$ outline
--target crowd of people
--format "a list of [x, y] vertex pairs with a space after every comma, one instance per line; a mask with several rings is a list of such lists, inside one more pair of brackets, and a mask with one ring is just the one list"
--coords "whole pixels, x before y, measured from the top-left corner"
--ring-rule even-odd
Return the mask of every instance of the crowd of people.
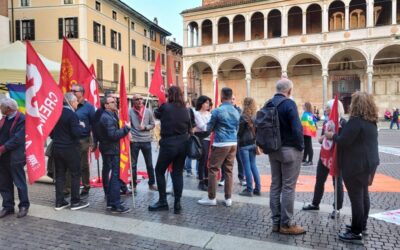
[[[119, 124], [118, 101], [115, 94], [107, 93], [101, 107], [97, 110], [83, 98], [85, 89], [77, 83], [65, 96], [62, 114], [51, 134], [52, 139], [51, 152], [55, 165], [55, 210], [61, 210], [68, 207], [75, 211], [90, 206], [86, 198], [90, 192], [88, 152], [99, 148], [103, 159], [102, 178], [107, 210], [113, 213], [126, 213], [131, 210], [121, 199], [121, 195], [136, 193], [138, 155], [142, 152], [147, 169], [149, 191], [158, 191], [158, 201], [148, 206], [150, 212], [169, 210], [167, 195], [165, 173], [172, 165], [172, 179], [174, 199], [174, 214], [180, 214], [183, 210], [181, 203], [184, 182], [183, 174], [188, 162], [187, 146], [190, 136], [195, 135], [200, 139], [202, 154], [197, 160], [198, 189], [207, 191], [207, 196], [197, 201], [199, 205], [217, 206], [216, 193], [218, 185], [224, 185], [224, 206], [232, 207], [233, 171], [236, 159], [238, 167], [239, 180], [244, 189], [238, 194], [249, 197], [261, 195], [261, 179], [256, 163], [256, 157], [262, 150], [257, 143], [257, 104], [253, 98], [247, 96], [243, 101], [242, 110], [236, 106], [232, 89], [225, 87], [220, 90], [221, 104], [213, 109], [212, 98], [201, 95], [194, 103], [194, 108], [187, 108], [181, 89], [174, 85], [167, 90], [167, 102], [152, 112], [145, 107], [143, 97], [137, 94], [133, 96], [133, 104], [129, 110], [130, 124]], [[352, 222], [344, 233], [338, 234], [341, 240], [359, 244], [366, 229], [369, 207], [368, 187], [372, 182], [379, 160], [377, 136], [378, 111], [372, 96], [364, 92], [353, 93], [348, 122], [344, 118], [343, 105], [339, 102], [340, 129], [338, 135], [325, 129], [325, 121], [318, 141], [329, 140], [337, 144], [337, 158], [340, 174], [332, 181], [336, 186], [337, 197], [331, 217], [336, 219], [343, 204], [343, 180], [347, 189], [352, 208]], [[292, 100], [293, 84], [286, 76], [276, 82], [276, 94], [265, 104], [267, 108], [275, 108], [279, 119], [280, 148], [268, 153], [271, 170], [270, 207], [272, 214], [272, 232], [294, 235], [302, 234], [307, 231], [295, 223], [293, 217], [296, 185], [302, 166], [313, 166], [313, 155], [312, 138], [317, 137], [317, 117], [312, 110], [311, 103], [306, 102], [303, 107], [304, 112], [300, 118], [296, 103]], [[0, 106], [3, 117], [0, 122], [0, 192], [3, 198], [3, 207], [0, 213], [0, 219], [14, 212], [14, 184], [17, 188], [20, 202], [17, 218], [27, 216], [29, 204], [24, 168], [25, 162], [24, 148], [25, 119], [14, 100], [6, 97], [0, 101]], [[128, 187], [120, 178], [120, 139], [129, 136], [131, 143], [131, 163], [133, 187]], [[330, 172], [319, 157], [317, 166], [316, 181], [312, 203], [304, 206], [303, 210], [318, 210], [324, 191], [324, 184]], [[152, 161], [152, 131], [155, 127], [155, 118], [161, 122], [158, 158], [154, 169]], [[334, 100], [330, 100], [326, 105], [325, 114], [332, 112]], [[80, 182], [84, 186], [80, 192]], [[70, 195], [70, 203], [65, 199]]]

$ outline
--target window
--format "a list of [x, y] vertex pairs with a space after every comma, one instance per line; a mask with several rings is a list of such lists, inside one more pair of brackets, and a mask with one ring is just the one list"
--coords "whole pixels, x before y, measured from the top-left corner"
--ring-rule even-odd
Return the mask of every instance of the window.
[[104, 25], [102, 25], [102, 43], [105, 47], [106, 43], [106, 29]]
[[132, 39], [131, 42], [131, 54], [132, 56], [136, 56], [136, 41]]
[[121, 42], [122, 44], [121, 39], [121, 33], [118, 33], [118, 50], [121, 51], [122, 49]]
[[176, 81], [175, 83], [178, 87], [179, 83], [179, 75], [176, 75]]
[[98, 60], [97, 58], [96, 63], [97, 79], [102, 80], [103, 80], [103, 61], [99, 59]]
[[115, 63], [113, 65], [113, 81], [114, 83], [118, 83], [119, 75], [119, 65]]
[[151, 61], [151, 51], [150, 47], [147, 47], [147, 61]]
[[68, 18], [62, 19], [64, 18], [59, 18], [58, 22], [59, 30], [59, 39], [62, 39], [63, 37], [64, 36], [68, 38], [78, 38], [78, 18], [76, 17], [72, 17], [74, 18]]
[[143, 60], [147, 61], [147, 46], [145, 45], [143, 45], [143, 58], [142, 56]]
[[156, 32], [154, 30], [150, 30], [150, 38], [151, 40], [156, 41]]
[[161, 54], [161, 61], [162, 65], [165, 65], [165, 54]]
[[21, 7], [26, 7], [30, 6], [30, 0], [21, 0]]
[[97, 0], [95, 4], [95, 8], [97, 11], [101, 11], [101, 3], [98, 1]]
[[180, 62], [179, 61], [175, 61], [175, 67], [176, 73], [179, 73], [180, 69]]
[[117, 20], [117, 15], [116, 11], [112, 11], [112, 18], [115, 20]]
[[35, 21], [33, 20], [16, 20], [16, 40], [35, 40]]
[[73, 4], [73, 0], [64, 0], [64, 4]]
[[131, 30], [135, 30], [135, 22], [132, 21], [131, 24]]
[[145, 87], [148, 87], [148, 72], [145, 72], [144, 75], [144, 79]]
[[166, 43], [166, 37], [165, 36], [160, 34], [160, 44], [165, 45]]
[[155, 62], [155, 50], [151, 50], [151, 61], [154, 62]]
[[148, 30], [144, 29], [144, 36], [147, 37], [147, 31]]
[[132, 80], [131, 78], [131, 84], [132, 82], [133, 86], [136, 86], [136, 69], [134, 68], [132, 68], [132, 72], [131, 76]]
[[93, 38], [94, 42], [99, 43], [101, 43], [101, 25], [99, 23], [95, 22], [93, 22]]
[[113, 30], [111, 30], [111, 48], [116, 49], [117, 49], [117, 44], [118, 40], [117, 42], [118, 37], [117, 36], [117, 32]]

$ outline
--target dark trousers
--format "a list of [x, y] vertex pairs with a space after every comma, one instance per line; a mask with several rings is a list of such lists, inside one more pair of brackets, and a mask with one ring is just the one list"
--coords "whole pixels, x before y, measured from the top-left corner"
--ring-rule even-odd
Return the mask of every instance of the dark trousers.
[[[108, 187], [110, 179], [111, 165], [107, 164], [104, 160], [106, 156], [102, 154], [103, 163], [102, 170], [102, 180], [103, 188], [105, 196], [107, 196], [108, 191]], [[120, 190], [125, 193], [126, 192], [128, 191], [127, 185], [121, 180], [119, 180], [120, 184]]]
[[[107, 204], [108, 206], [112, 206], [114, 208], [118, 207], [120, 204], [120, 190], [121, 186], [120, 177], [120, 156], [118, 155], [103, 155], [103, 175], [105, 175], [105, 179], [108, 180], [106, 189], [107, 200]], [[108, 174], [111, 169], [111, 173], [110, 178], [108, 178]]]
[[79, 191], [80, 189], [80, 179], [81, 175], [80, 162], [80, 152], [78, 146], [72, 146], [74, 147], [62, 148], [58, 148], [54, 147], [53, 152], [53, 156], [55, 161], [56, 181], [55, 185], [56, 189], [56, 204], [61, 204], [64, 200], [64, 187], [66, 179], [66, 172], [68, 169], [71, 176], [71, 204], [79, 203], [80, 199]]
[[398, 130], [399, 128], [399, 121], [397, 120], [392, 120], [390, 124], [390, 129], [392, 129], [394, 124], [396, 124]]
[[15, 203], [14, 200], [14, 183], [17, 188], [20, 202], [18, 206], [19, 208], [24, 207], [29, 208], [30, 204], [28, 197], [28, 192], [24, 168], [24, 164], [16, 164], [11, 166], [9, 159], [5, 159], [5, 157], [0, 157], [0, 191], [3, 201], [2, 206], [7, 210], [14, 210]]
[[361, 234], [362, 230], [366, 228], [370, 207], [370, 202], [368, 188], [368, 173], [364, 173], [344, 180], [345, 186], [346, 186], [351, 203], [352, 215], [352, 227], [351, 231], [356, 234]]
[[[90, 189], [90, 171], [89, 164], [88, 153], [90, 146], [90, 137], [88, 137], [80, 139], [80, 154], [81, 178], [84, 190], [89, 191]], [[69, 171], [67, 170], [66, 176], [66, 180], [64, 190], [66, 192], [70, 192], [71, 187], [70, 186], [71, 181], [70, 179], [71, 177]]]
[[149, 175], [149, 180], [148, 184], [150, 185], [154, 185], [155, 181], [154, 170], [152, 162], [152, 151], [151, 142], [133, 142], [135, 143], [131, 143], [131, 157], [132, 157], [131, 161], [133, 180], [133, 184], [135, 188], [137, 184], [137, 164], [139, 155], [139, 151], [141, 151], [143, 155], [145, 161], [148, 177]]
[[200, 181], [203, 181], [208, 178], [208, 164], [209, 152], [210, 140], [202, 140], [202, 146], [203, 154], [200, 160], [199, 159], [198, 172], [198, 177]]
[[159, 143], [160, 145], [160, 149], [155, 170], [158, 189], [159, 193], [159, 197], [160, 201], [166, 201], [166, 187], [165, 174], [166, 170], [171, 163], [173, 164], [173, 170], [171, 174], [173, 185], [175, 199], [180, 199], [182, 195], [183, 183], [183, 174], [184, 164], [186, 156], [186, 150], [188, 138], [188, 135], [180, 135], [166, 138], [162, 138]]
[[305, 145], [303, 157], [303, 161], [307, 161], [307, 155], [308, 157], [308, 161], [310, 161], [310, 163], [313, 159], [313, 151], [312, 142], [312, 138], [313, 137], [304, 135], [304, 145]]
[[[239, 180], [244, 180], [245, 178], [244, 166], [243, 165], [239, 150], [237, 150], [236, 153], [236, 158], [238, 169], [238, 176]], [[225, 161], [221, 167], [221, 181], [224, 181], [225, 179]]]
[[[329, 169], [323, 165], [321, 159], [319, 159], [317, 167], [316, 179], [316, 183], [314, 189], [314, 194], [312, 204], [315, 206], [319, 206], [321, 200], [324, 193], [324, 189], [325, 183], [329, 174]], [[343, 180], [341, 176], [338, 176], [337, 179], [338, 186], [337, 189], [337, 209], [339, 210], [342, 208], [343, 204]], [[335, 177], [333, 177], [333, 185], [335, 188]], [[335, 208], [335, 202], [334, 200], [333, 204], [334, 210]]]

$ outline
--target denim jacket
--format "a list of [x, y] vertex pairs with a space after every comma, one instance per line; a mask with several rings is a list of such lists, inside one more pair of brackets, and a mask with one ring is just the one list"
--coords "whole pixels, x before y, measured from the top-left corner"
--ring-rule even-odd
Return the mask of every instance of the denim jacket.
[[207, 125], [207, 130], [210, 132], [214, 131], [214, 142], [216, 143], [233, 142], [237, 142], [237, 133], [238, 131], [240, 114], [239, 113], [232, 104], [228, 103], [224, 103], [218, 108], [213, 110], [211, 114], [211, 118]]

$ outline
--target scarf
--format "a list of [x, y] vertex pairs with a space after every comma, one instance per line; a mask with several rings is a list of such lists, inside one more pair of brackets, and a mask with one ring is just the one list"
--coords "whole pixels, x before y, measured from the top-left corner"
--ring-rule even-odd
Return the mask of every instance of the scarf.
[[143, 119], [145, 109], [144, 106], [140, 106], [142, 107], [139, 109], [137, 109], [134, 105], [133, 108], [134, 110], [138, 116], [139, 120], [139, 123], [141, 123]]

